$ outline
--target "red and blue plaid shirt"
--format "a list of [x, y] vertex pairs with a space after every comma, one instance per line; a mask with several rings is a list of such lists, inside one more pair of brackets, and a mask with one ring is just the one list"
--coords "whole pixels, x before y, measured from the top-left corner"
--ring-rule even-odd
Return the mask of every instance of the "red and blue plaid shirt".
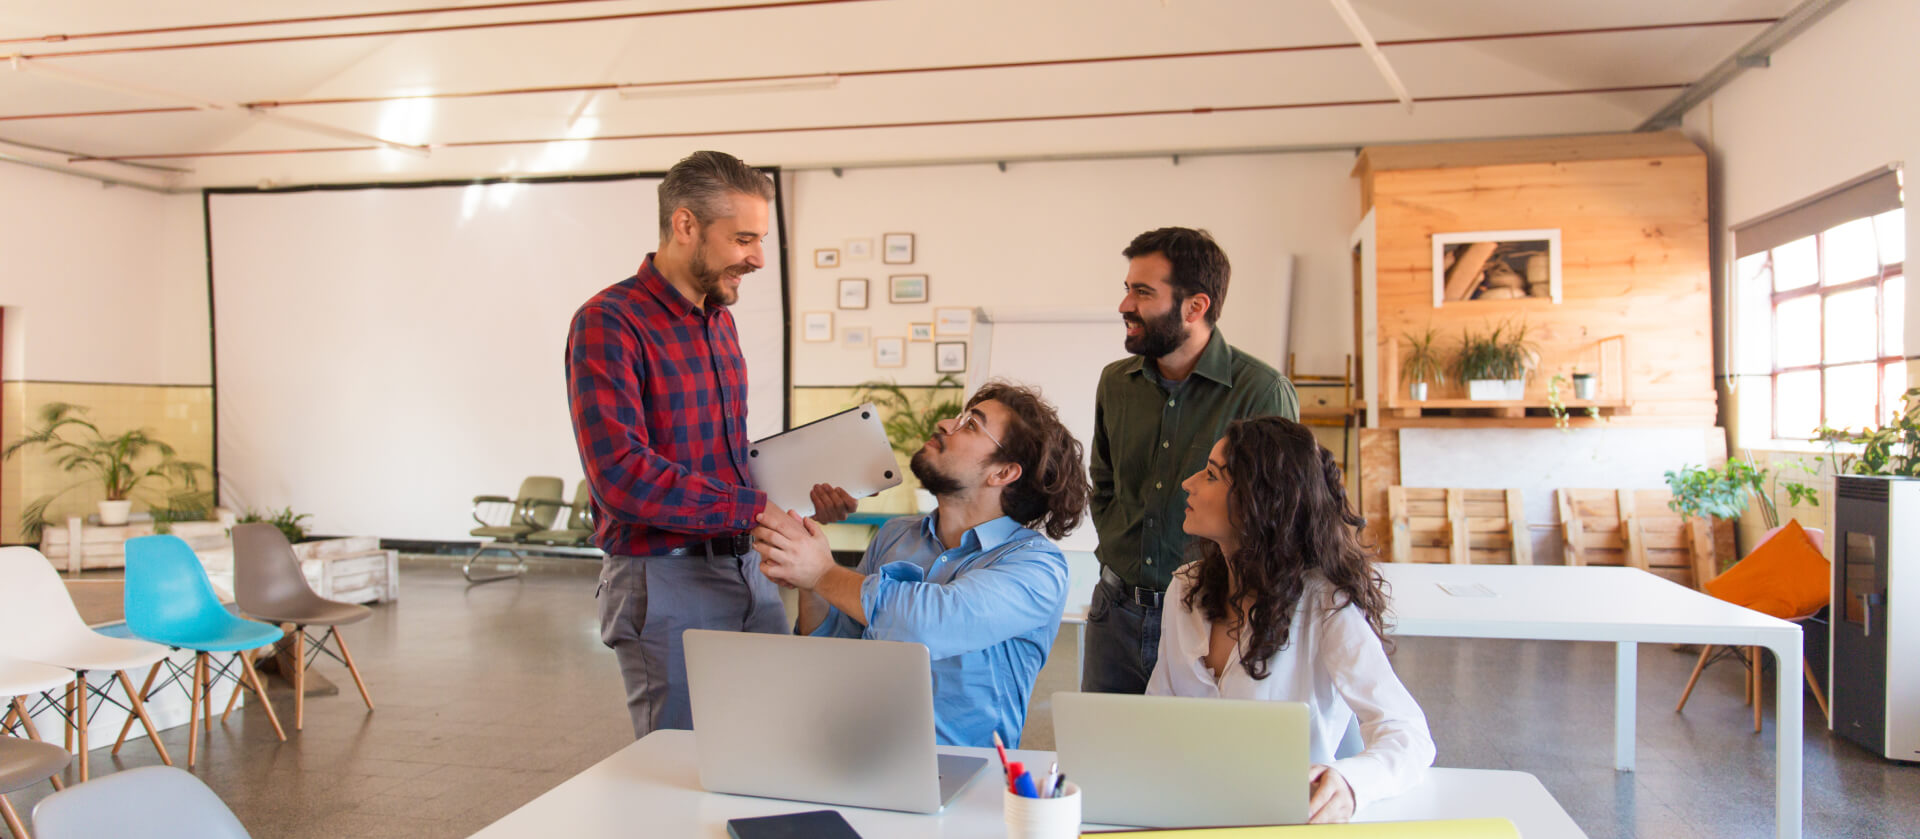
[[747, 372], [734, 321], [725, 306], [695, 307], [658, 272], [649, 253], [636, 275], [602, 291], [579, 308], [571, 324], [566, 359], [569, 398], [576, 439], [597, 512], [595, 544], [610, 555], [648, 556], [751, 528], [766, 496], [752, 487], [746, 457]]

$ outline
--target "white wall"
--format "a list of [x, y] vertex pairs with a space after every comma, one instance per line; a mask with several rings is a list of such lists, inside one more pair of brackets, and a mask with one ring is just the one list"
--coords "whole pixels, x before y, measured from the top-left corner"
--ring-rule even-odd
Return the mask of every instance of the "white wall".
[[[1724, 288], [1725, 263], [1731, 261], [1732, 241], [1725, 228], [1795, 203], [1888, 164], [1920, 162], [1920, 74], [1920, 6], [1910, 0], [1853, 0], [1843, 4], [1772, 56], [1769, 68], [1749, 70], [1685, 117], [1685, 130], [1708, 150], [1714, 169], [1712, 185], [1719, 244], [1716, 286]], [[1920, 294], [1907, 298], [1906, 335], [1920, 335]], [[1920, 242], [1920, 213], [1906, 213], [1908, 251]], [[1914, 171], [1907, 172], [1908, 205], [1912, 205]], [[1910, 366], [1910, 381], [1920, 372]]]
[[211, 382], [204, 238], [199, 194], [163, 195], [0, 163], [0, 235], [0, 306], [6, 306], [4, 379], [129, 384], [207, 385]]
[[[1220, 327], [1234, 344], [1280, 369], [1285, 362], [1285, 263], [1292, 258], [1299, 335], [1292, 340], [1303, 370], [1336, 371], [1352, 344], [1351, 283], [1346, 241], [1359, 216], [1358, 184], [1348, 177], [1354, 157], [1346, 152], [1304, 154], [1170, 158], [1013, 163], [1002, 173], [993, 165], [915, 167], [791, 172], [789, 228], [793, 265], [794, 385], [847, 385], [884, 375], [907, 384], [933, 381], [932, 343], [909, 344], [906, 369], [873, 368], [871, 351], [801, 341], [800, 314], [832, 309], [836, 328], [866, 324], [877, 336], [905, 336], [908, 322], [931, 320], [934, 306], [1116, 308], [1126, 267], [1120, 252], [1136, 234], [1162, 226], [1205, 227], [1222, 244], [1234, 268]], [[931, 300], [927, 305], [887, 304], [888, 275], [928, 274]], [[880, 236], [887, 232], [913, 232], [917, 256], [913, 265], [884, 265], [879, 259]], [[837, 279], [862, 276], [871, 280], [868, 310], [835, 310]], [[864, 262], [845, 261], [845, 240], [872, 238], [876, 255]], [[842, 249], [843, 263], [838, 269], [813, 268], [812, 252], [827, 247]], [[1124, 355], [1117, 311], [1111, 338], [1113, 358]]]

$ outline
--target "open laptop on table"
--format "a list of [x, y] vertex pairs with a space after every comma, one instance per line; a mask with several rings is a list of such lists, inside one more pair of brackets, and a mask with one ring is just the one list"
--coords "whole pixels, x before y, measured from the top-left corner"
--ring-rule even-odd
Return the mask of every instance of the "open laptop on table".
[[701, 785], [709, 791], [928, 814], [941, 810], [988, 762], [983, 758], [936, 754], [930, 660], [926, 646], [910, 643], [688, 629], [683, 636]]
[[1308, 820], [1309, 710], [1304, 703], [1061, 692], [1053, 694], [1052, 705], [1060, 771], [1082, 789], [1083, 823], [1155, 827], [1184, 827], [1300, 824]]

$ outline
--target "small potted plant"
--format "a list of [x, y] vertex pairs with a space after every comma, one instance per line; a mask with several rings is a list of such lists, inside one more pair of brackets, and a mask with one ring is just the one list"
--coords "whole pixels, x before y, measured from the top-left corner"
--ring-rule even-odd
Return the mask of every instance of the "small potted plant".
[[[856, 386], [853, 399], [860, 402], [872, 402], [885, 412], [886, 418], [883, 424], [891, 446], [900, 456], [910, 459], [937, 430], [937, 423], [955, 417], [964, 409], [960, 394], [964, 384], [952, 375], [945, 375], [936, 381], [921, 400], [911, 398], [904, 387], [891, 380], [872, 380]], [[915, 491], [919, 511], [931, 511], [935, 505], [932, 495], [923, 488]]]
[[1686, 517], [1703, 517], [1717, 519], [1737, 519], [1745, 510], [1750, 498], [1757, 503], [1769, 535], [1781, 525], [1774, 494], [1779, 489], [1787, 490], [1789, 505], [1819, 506], [1817, 489], [1797, 481], [1782, 480], [1779, 473], [1746, 460], [1729, 460], [1723, 469], [1688, 465], [1679, 470], [1664, 472], [1672, 496], [1668, 507]]
[[1415, 401], [1426, 401], [1430, 384], [1446, 384], [1444, 366], [1435, 347], [1436, 331], [1430, 327], [1417, 337], [1410, 333], [1403, 333], [1410, 347], [1402, 363], [1401, 374], [1403, 381], [1409, 382], [1410, 396]]
[[1597, 390], [1597, 379], [1594, 374], [1580, 371], [1576, 368], [1571, 375], [1574, 394], [1576, 399], [1590, 401], [1596, 398]]
[[95, 481], [104, 489], [105, 499], [99, 502], [99, 522], [104, 526], [126, 525], [134, 493], [143, 486], [158, 491], [150, 482], [164, 484], [173, 491], [168, 497], [197, 492], [199, 475], [208, 468], [201, 463], [178, 460], [173, 446], [153, 438], [147, 429], [135, 429], [108, 436], [85, 417], [86, 407], [60, 402], [44, 404], [39, 413], [40, 425], [6, 447], [0, 459], [10, 459], [25, 448], [43, 447], [56, 458], [56, 466], [63, 472], [92, 473], [90, 477], [28, 503], [20, 513], [23, 537], [35, 542], [46, 525], [49, 506], [60, 494]]
[[1537, 346], [1527, 338], [1528, 327], [1523, 323], [1494, 326], [1487, 333], [1477, 333], [1470, 329], [1463, 330], [1461, 350], [1454, 364], [1455, 377], [1468, 383], [1470, 399], [1478, 401], [1520, 400], [1525, 398], [1525, 382], [1527, 374], [1536, 365], [1538, 356]]

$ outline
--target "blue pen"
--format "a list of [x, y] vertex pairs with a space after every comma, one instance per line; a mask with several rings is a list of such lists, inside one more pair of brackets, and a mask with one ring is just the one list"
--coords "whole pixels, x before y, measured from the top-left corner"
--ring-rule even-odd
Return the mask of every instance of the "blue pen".
[[1034, 798], [1040, 798], [1039, 792], [1030, 773], [1023, 772], [1014, 780], [1014, 792], [1021, 797]]

